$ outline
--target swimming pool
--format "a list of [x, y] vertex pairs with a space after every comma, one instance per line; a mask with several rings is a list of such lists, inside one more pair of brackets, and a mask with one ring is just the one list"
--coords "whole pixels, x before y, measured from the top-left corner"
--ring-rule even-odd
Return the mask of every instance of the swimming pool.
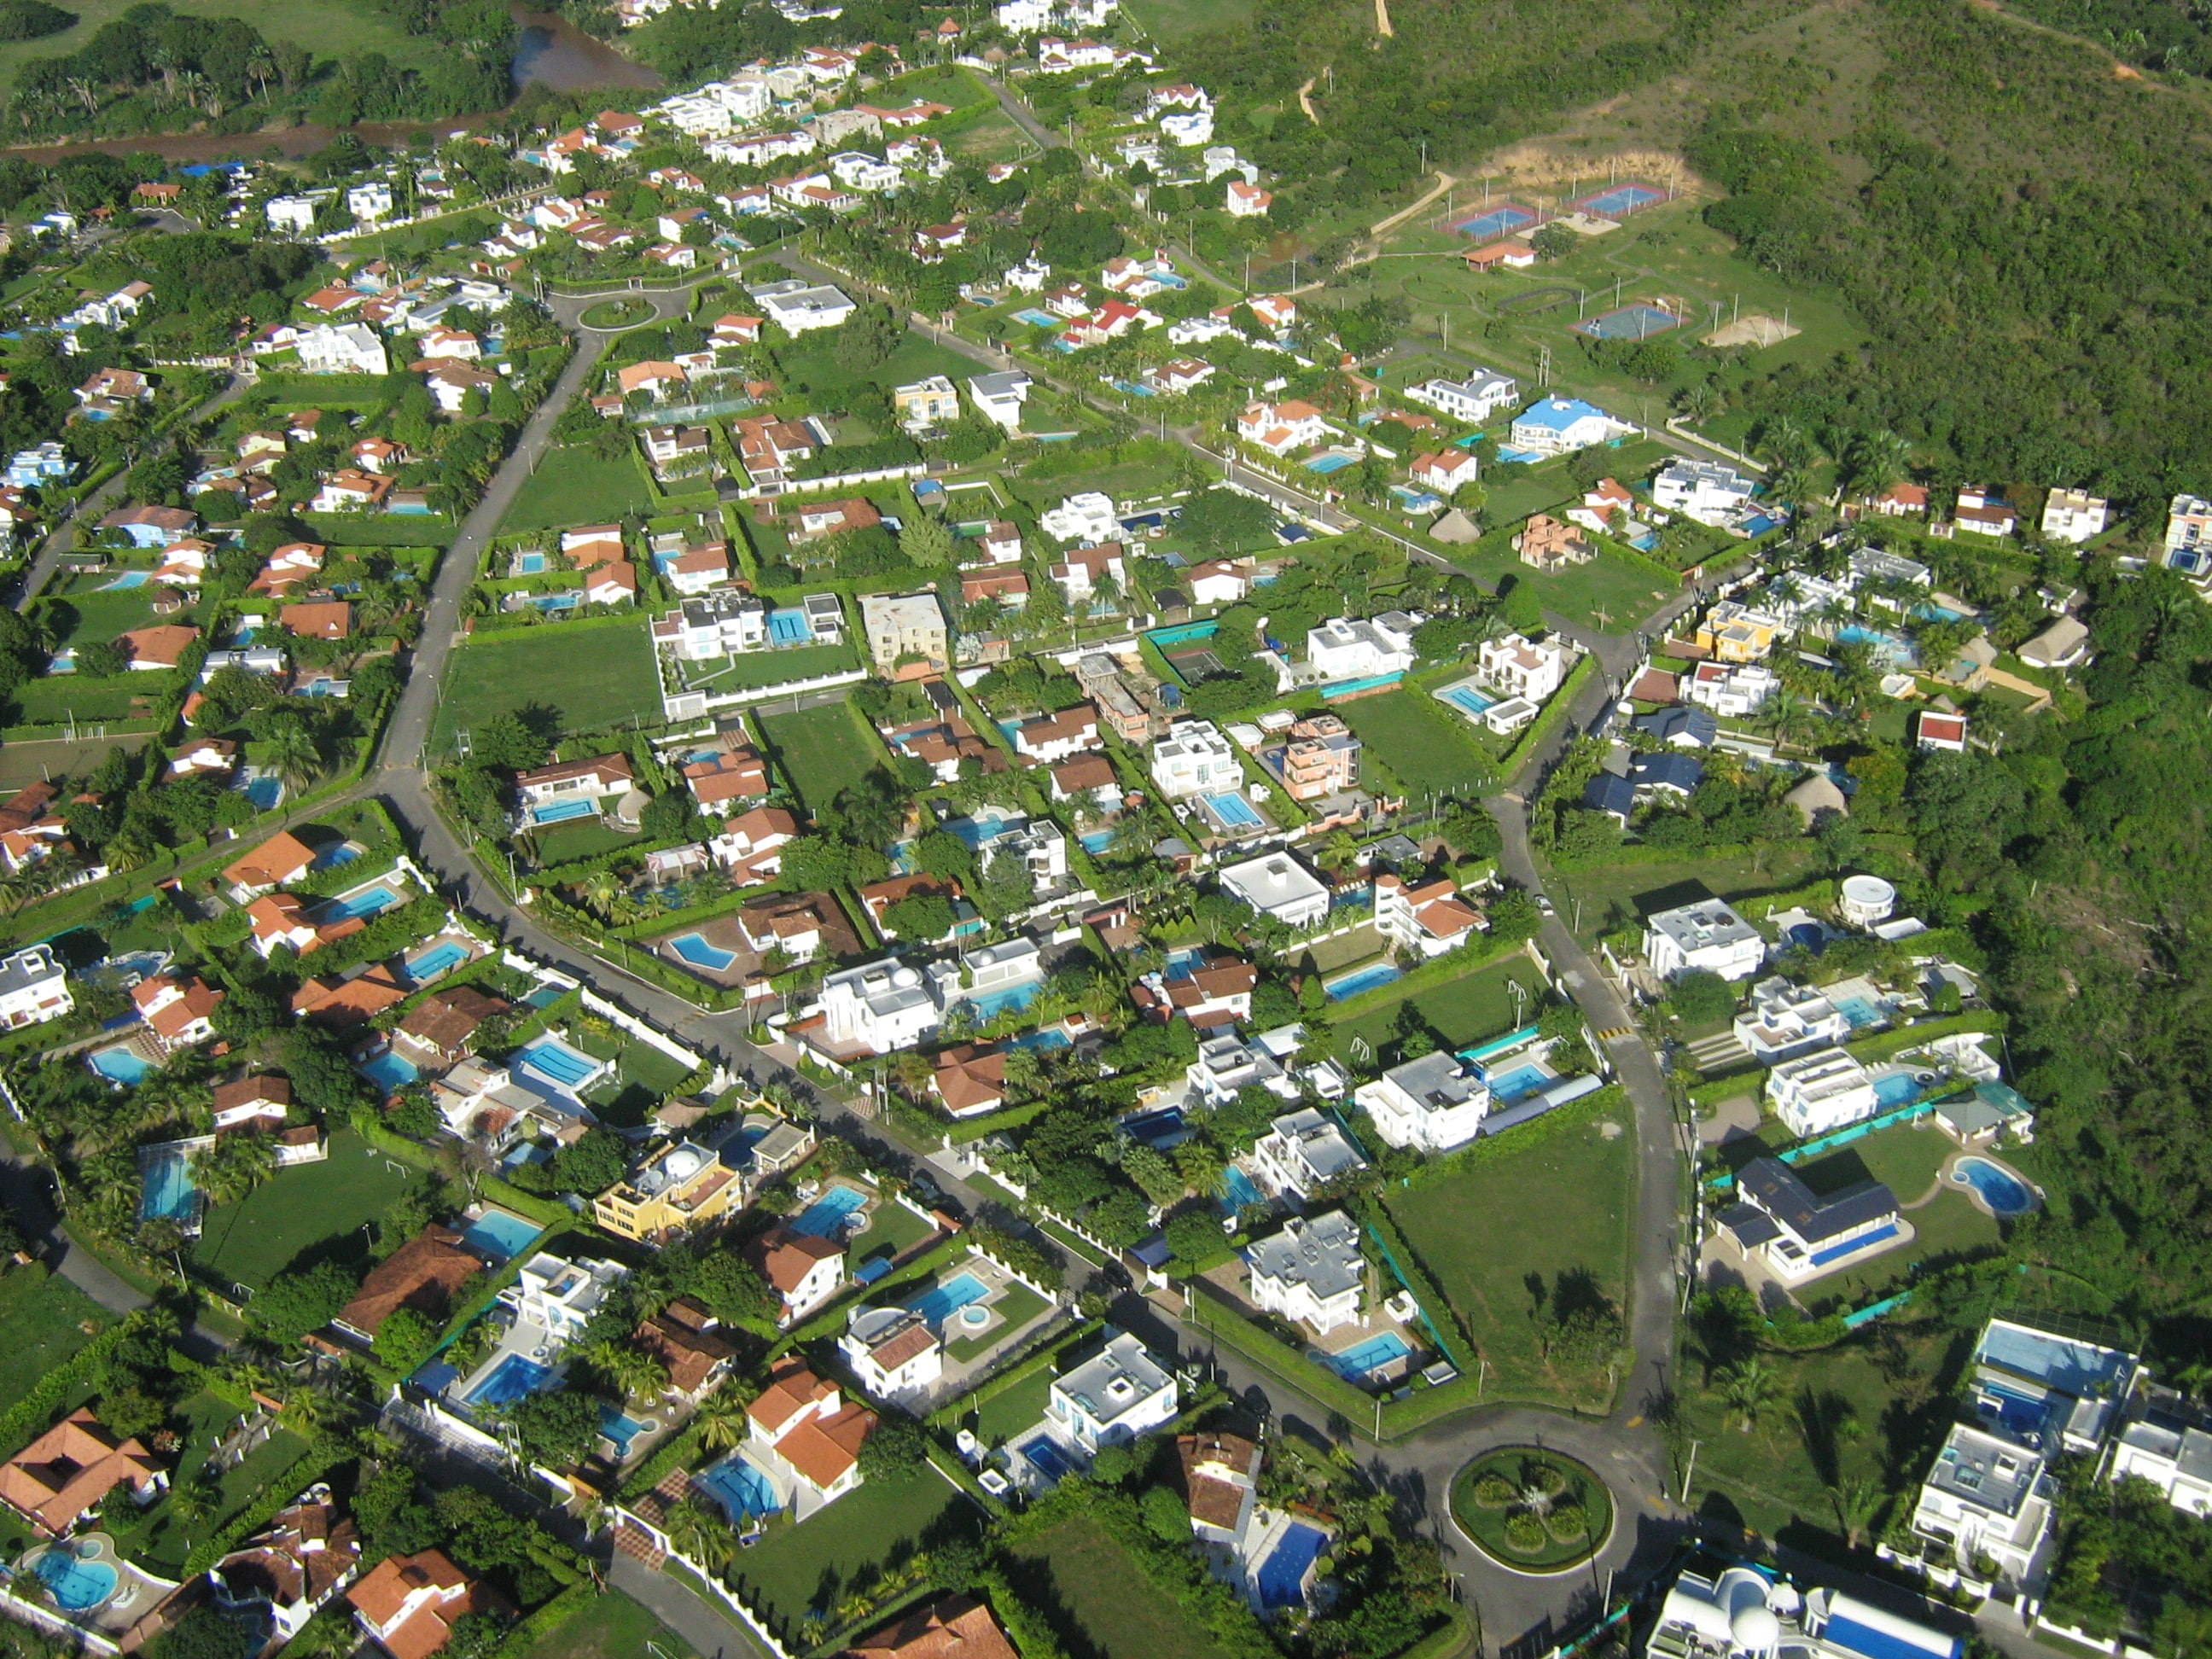
[[1066, 1031], [1057, 1027], [1048, 1027], [1011, 1038], [1011, 1047], [1036, 1051], [1055, 1050], [1073, 1047], [1073, 1040]]
[[733, 1525], [777, 1512], [780, 1508], [774, 1486], [764, 1474], [735, 1454], [719, 1463], [690, 1477], [692, 1488], [702, 1490], [720, 1506]]
[[1865, 998], [1855, 995], [1833, 1000], [1833, 1005], [1845, 1018], [1851, 1027], [1860, 1029], [1884, 1023], [1887, 1018], [1885, 1012]]
[[1324, 994], [1329, 1001], [1343, 1000], [1392, 982], [1402, 977], [1402, 970], [1391, 963], [1378, 962], [1362, 967], [1323, 984]]
[[555, 1082], [572, 1089], [582, 1086], [605, 1069], [604, 1063], [592, 1060], [558, 1039], [549, 1036], [539, 1037], [519, 1051], [515, 1058]]
[[1112, 828], [1082, 833], [1079, 837], [1079, 842], [1086, 853], [1095, 855], [1106, 851], [1112, 845], [1116, 832]]
[[88, 1613], [105, 1604], [114, 1594], [120, 1579], [117, 1566], [91, 1556], [103, 1547], [89, 1542], [73, 1547], [65, 1544], [51, 1545], [39, 1558], [33, 1571], [60, 1610], [73, 1613]]
[[639, 1420], [632, 1418], [612, 1405], [603, 1402], [600, 1407], [599, 1433], [615, 1446], [618, 1461], [628, 1456], [632, 1444], [639, 1436], [654, 1431], [659, 1426], [655, 1419]]
[[542, 574], [549, 568], [549, 561], [545, 552], [536, 550], [525, 550], [517, 555], [514, 567], [515, 574], [522, 575]]
[[1839, 644], [1867, 644], [1880, 653], [1886, 654], [1899, 666], [1911, 666], [1917, 659], [1916, 653], [1909, 642], [1895, 635], [1853, 623], [1837, 628], [1833, 638]]
[[88, 1061], [96, 1073], [119, 1085], [134, 1085], [143, 1081], [154, 1067], [127, 1044], [120, 1044], [93, 1053]]
[[[972, 851], [980, 851], [994, 842], [1025, 826], [1026, 818], [1004, 816], [984, 808], [973, 814], [945, 820], [939, 827], [957, 836]], [[1011, 736], [1011, 726], [1019, 723], [1001, 723], [1001, 729]]]
[[1232, 829], [1248, 830], [1263, 828], [1266, 821], [1242, 794], [1231, 791], [1202, 796], [1201, 799], [1220, 822]]
[[1330, 1366], [1349, 1380], [1359, 1381], [1376, 1369], [1408, 1357], [1412, 1349], [1395, 1332], [1383, 1332], [1352, 1347], [1330, 1356]]
[[1240, 1212], [1248, 1206], [1266, 1203], [1265, 1196], [1243, 1170], [1232, 1164], [1225, 1170], [1222, 1181], [1221, 1195], [1232, 1209]]
[[405, 965], [407, 976], [411, 985], [422, 985], [453, 969], [469, 959], [469, 952], [465, 947], [452, 940], [446, 940], [407, 962]]
[[321, 921], [374, 917], [403, 902], [399, 891], [387, 884], [377, 884], [329, 901], [318, 908], [317, 920]]
[[988, 1289], [974, 1273], [963, 1272], [951, 1280], [940, 1283], [905, 1304], [908, 1309], [921, 1316], [932, 1327], [939, 1328], [961, 1310], [980, 1301], [988, 1294]]
[[1954, 1165], [1953, 1178], [1972, 1188], [1995, 1216], [2009, 1219], [2033, 1210], [2038, 1203], [2034, 1192], [2007, 1170], [1986, 1158], [1966, 1156]]
[[182, 1151], [172, 1148], [149, 1154], [142, 1171], [141, 1220], [163, 1219], [189, 1224], [198, 1214], [199, 1193], [191, 1176], [188, 1158]]
[[518, 1214], [498, 1207], [489, 1207], [476, 1219], [471, 1222], [461, 1236], [462, 1244], [475, 1253], [504, 1263], [533, 1245], [540, 1230], [535, 1224]]
[[543, 805], [532, 808], [531, 819], [533, 823], [541, 825], [572, 820], [582, 817], [597, 815], [599, 809], [597, 799], [579, 798]]
[[1886, 1111], [1911, 1103], [1923, 1094], [1923, 1087], [1911, 1073], [1902, 1070], [1893, 1070], [1876, 1074], [1872, 1081], [1875, 1095], [1881, 1108]]
[[568, 590], [556, 592], [536, 594], [529, 597], [528, 603], [536, 608], [547, 612], [575, 609], [581, 604], [584, 597], [581, 590]]
[[1254, 1577], [1263, 1609], [1272, 1610], [1304, 1604], [1306, 1576], [1328, 1544], [1328, 1534], [1306, 1522], [1293, 1521], [1287, 1526], [1278, 1542], [1259, 1565]]
[[349, 842], [339, 842], [324, 848], [315, 855], [309, 866], [312, 871], [319, 871], [337, 867], [354, 861], [362, 855], [362, 849]]
[[151, 572], [141, 570], [133, 570], [122, 573], [114, 580], [104, 585], [100, 591], [134, 589], [146, 585], [150, 579]]
[[1133, 1141], [1164, 1152], [1189, 1138], [1190, 1133], [1182, 1109], [1171, 1106], [1154, 1109], [1137, 1111], [1118, 1121], [1118, 1131]]
[[1002, 988], [963, 999], [974, 1008], [978, 1020], [987, 1021], [1005, 1013], [1025, 1008], [1042, 993], [1043, 986], [1040, 981]]
[[1495, 701], [1462, 682], [1446, 688], [1435, 694], [1438, 698], [1473, 718], [1480, 719], [1488, 709], [1495, 706]]
[[417, 1080], [420, 1075], [418, 1068], [403, 1056], [388, 1048], [356, 1068], [386, 1096]]
[[868, 1204], [870, 1196], [854, 1187], [841, 1183], [830, 1187], [790, 1224], [793, 1231], [807, 1236], [827, 1237], [842, 1231], [846, 1219]]
[[284, 786], [280, 779], [266, 774], [254, 774], [246, 777], [238, 787], [238, 792], [245, 795], [258, 810], [264, 811], [275, 810], [282, 802], [284, 793]]
[[1037, 307], [1028, 307], [1012, 313], [1012, 319], [1035, 327], [1057, 327], [1061, 319]]
[[1523, 1064], [1501, 1074], [1487, 1077], [1487, 1083], [1494, 1099], [1504, 1103], [1512, 1103], [1540, 1091], [1553, 1080], [1552, 1075], [1534, 1064]]
[[769, 611], [766, 619], [771, 644], [777, 646], [796, 646], [811, 642], [813, 632], [804, 611], [796, 607]]
[[1305, 469], [1324, 476], [1334, 474], [1354, 465], [1356, 458], [1348, 453], [1340, 450], [1333, 450], [1310, 459], [1304, 463]]
[[1078, 1468], [1048, 1437], [1040, 1436], [1018, 1448], [1022, 1455], [1049, 1481], [1055, 1482], [1079, 1472]]
[[552, 1375], [550, 1368], [522, 1354], [510, 1352], [467, 1395], [465, 1403], [472, 1407], [492, 1407], [509, 1406], [542, 1389]]
[[671, 949], [685, 963], [719, 972], [727, 970], [737, 959], [737, 953], [714, 946], [700, 933], [694, 932], [678, 936], [667, 941]]

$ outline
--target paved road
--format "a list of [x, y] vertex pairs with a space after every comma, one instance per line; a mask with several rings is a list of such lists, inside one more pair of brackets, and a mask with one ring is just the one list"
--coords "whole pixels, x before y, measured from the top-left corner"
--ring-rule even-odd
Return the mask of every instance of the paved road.
[[12, 1127], [8, 1133], [0, 1134], [0, 1204], [48, 1267], [65, 1278], [101, 1306], [118, 1314], [126, 1314], [149, 1305], [149, 1298], [115, 1274], [88, 1251], [69, 1237], [53, 1203], [53, 1177], [35, 1156], [15, 1150], [14, 1136], [28, 1133]]
[[1046, 149], [1065, 146], [1067, 141], [1063, 135], [1043, 125], [1021, 100], [1002, 82], [994, 81], [992, 84], [994, 93], [1002, 110], [1033, 142]]
[[643, 1604], [684, 1639], [702, 1659], [764, 1659], [764, 1651], [733, 1619], [673, 1577], [649, 1569], [633, 1558], [617, 1552], [608, 1577], [613, 1587]]

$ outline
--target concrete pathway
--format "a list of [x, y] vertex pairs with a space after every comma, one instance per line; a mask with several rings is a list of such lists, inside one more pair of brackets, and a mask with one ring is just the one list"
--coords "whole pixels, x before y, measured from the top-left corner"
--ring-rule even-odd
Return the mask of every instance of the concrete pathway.
[[745, 1629], [717, 1607], [672, 1576], [650, 1569], [619, 1550], [614, 1554], [608, 1578], [612, 1586], [642, 1604], [683, 1638], [701, 1659], [767, 1659], [766, 1652]]

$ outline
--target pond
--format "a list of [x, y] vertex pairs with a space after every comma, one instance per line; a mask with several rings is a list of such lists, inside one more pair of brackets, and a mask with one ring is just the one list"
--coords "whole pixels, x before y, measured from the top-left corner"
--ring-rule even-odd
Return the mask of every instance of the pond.
[[522, 31], [511, 66], [511, 81], [517, 92], [528, 84], [539, 84], [556, 91], [624, 88], [658, 88], [663, 82], [656, 73], [580, 30], [556, 12], [531, 11], [516, 5], [509, 13]]

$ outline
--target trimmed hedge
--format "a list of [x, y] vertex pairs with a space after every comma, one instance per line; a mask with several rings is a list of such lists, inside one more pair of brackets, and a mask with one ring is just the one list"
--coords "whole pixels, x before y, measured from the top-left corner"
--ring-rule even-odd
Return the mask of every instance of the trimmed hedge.
[[1382, 1205], [1370, 1194], [1360, 1194], [1352, 1200], [1352, 1208], [1361, 1223], [1375, 1234], [1387, 1252], [1386, 1259], [1420, 1304], [1453, 1365], [1463, 1373], [1474, 1367], [1477, 1346], [1426, 1267]]
[[86, 1382], [125, 1338], [143, 1322], [141, 1316], [133, 1314], [99, 1334], [67, 1361], [42, 1376], [31, 1391], [0, 1418], [0, 1445], [13, 1452], [49, 1426], [49, 1420], [73, 1391]]
[[1596, 658], [1585, 653], [1542, 711], [1499, 764], [1498, 774], [1505, 787], [1510, 787], [1522, 768], [1570, 717], [1581, 688], [1596, 670]]
[[1191, 1321], [1311, 1399], [1356, 1425], [1372, 1427], [1376, 1401], [1335, 1373], [1307, 1360], [1304, 1355], [1242, 1317], [1234, 1310], [1216, 1302], [1204, 1291], [1194, 1291], [1190, 1299]]
[[344, 1439], [318, 1440], [279, 1477], [269, 1482], [255, 1502], [239, 1512], [191, 1551], [183, 1576], [188, 1578], [202, 1574], [245, 1539], [266, 1526], [274, 1516], [338, 1464], [357, 1455], [356, 1449]]

